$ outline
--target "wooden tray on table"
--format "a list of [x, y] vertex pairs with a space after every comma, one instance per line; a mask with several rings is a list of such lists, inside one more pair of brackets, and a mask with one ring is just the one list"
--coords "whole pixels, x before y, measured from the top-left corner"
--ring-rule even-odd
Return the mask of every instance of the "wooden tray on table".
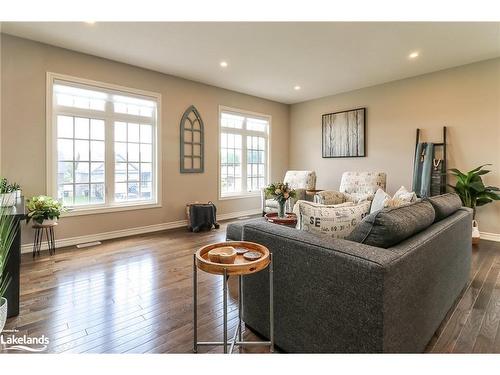
[[[254, 273], [266, 268], [270, 262], [270, 255], [269, 251], [266, 247], [256, 243], [241, 241], [228, 241], [207, 245], [199, 249], [196, 253], [196, 264], [199, 269], [212, 274], [223, 275], [224, 273], [224, 269], [226, 269], [227, 275], [244, 275]], [[263, 255], [255, 260], [251, 261], [244, 258], [243, 254], [237, 254], [234, 264], [226, 264], [213, 262], [208, 259], [208, 252], [214, 248], [233, 246], [238, 252], [238, 249], [244, 249], [253, 252], [258, 252]]]

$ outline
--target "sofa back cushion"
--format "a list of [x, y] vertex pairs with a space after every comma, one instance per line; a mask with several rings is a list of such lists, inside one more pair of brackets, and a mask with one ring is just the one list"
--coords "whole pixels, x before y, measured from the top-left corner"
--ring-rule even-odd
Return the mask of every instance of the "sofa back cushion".
[[377, 247], [386, 248], [393, 246], [402, 241], [427, 228], [434, 222], [435, 216], [433, 207], [428, 201], [423, 201], [403, 206], [391, 208], [384, 208], [365, 217], [359, 225], [358, 224], [346, 239], [357, 242]]
[[298, 228], [316, 235], [328, 236], [332, 238], [344, 238], [349, 235], [351, 231], [356, 227], [369, 212], [371, 202], [367, 201], [357, 204], [351, 202], [347, 202], [339, 205], [323, 205], [305, 201], [299, 201], [296, 205], [294, 211], [298, 217]]
[[448, 193], [444, 194], [427, 198], [433, 207], [435, 211], [435, 222], [439, 221], [449, 216], [455, 212], [462, 207], [462, 202], [459, 196], [455, 193]]

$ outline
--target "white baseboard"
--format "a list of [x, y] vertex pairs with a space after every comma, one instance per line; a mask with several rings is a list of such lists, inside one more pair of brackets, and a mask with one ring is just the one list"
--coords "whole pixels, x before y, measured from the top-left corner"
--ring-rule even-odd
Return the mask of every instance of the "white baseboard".
[[[71, 246], [84, 243], [106, 240], [142, 234], [178, 228], [187, 226], [187, 220], [176, 221], [126, 229], [81, 236], [59, 239], [56, 240], [56, 248]], [[217, 215], [218, 220], [225, 220], [254, 215], [262, 213], [261, 209], [252, 209], [254, 210], [249, 210]], [[32, 252], [33, 244], [29, 243], [21, 245], [21, 253], [27, 253]], [[45, 241], [42, 245], [41, 250], [47, 250], [48, 248], [47, 244]]]
[[480, 238], [486, 240], [498, 242], [500, 242], [500, 234], [495, 233], [481, 232], [480, 233]]

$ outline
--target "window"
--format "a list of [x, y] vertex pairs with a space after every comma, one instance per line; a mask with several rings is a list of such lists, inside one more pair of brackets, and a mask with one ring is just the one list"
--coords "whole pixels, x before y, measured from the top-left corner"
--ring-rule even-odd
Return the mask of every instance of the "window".
[[267, 184], [268, 168], [268, 140], [270, 121], [270, 116], [260, 115], [223, 107], [220, 111], [220, 168], [219, 189], [221, 198], [237, 197], [256, 194]]
[[65, 77], [49, 73], [49, 120], [50, 148], [48, 164], [48, 191], [74, 210], [111, 209], [119, 209], [127, 206], [158, 205], [158, 148], [157, 141], [158, 137], [157, 116], [160, 99], [159, 94], [138, 92], [130, 89], [113, 87], [109, 85]]

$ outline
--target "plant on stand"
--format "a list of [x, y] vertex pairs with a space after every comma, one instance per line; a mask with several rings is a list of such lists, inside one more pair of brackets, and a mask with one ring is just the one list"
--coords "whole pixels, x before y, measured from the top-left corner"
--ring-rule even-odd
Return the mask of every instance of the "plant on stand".
[[277, 201], [279, 206], [278, 213], [278, 217], [282, 218], [285, 217], [285, 209], [286, 203], [289, 198], [295, 198], [296, 194], [295, 190], [291, 189], [288, 183], [277, 182], [279, 183], [273, 183], [266, 187], [266, 196], [270, 196]]
[[460, 197], [464, 206], [468, 207], [473, 209], [473, 243], [477, 243], [479, 240], [479, 231], [476, 216], [477, 207], [490, 203], [496, 200], [500, 200], [500, 190], [498, 187], [490, 186], [485, 186], [481, 176], [490, 172], [490, 170], [482, 169], [486, 166], [488, 166], [492, 164], [486, 164], [464, 173], [457, 169], [451, 169], [452, 174], [456, 177], [456, 182], [455, 186], [449, 185]]
[[35, 196], [28, 200], [27, 208], [28, 212], [26, 221], [28, 224], [30, 220], [33, 220], [35, 223], [44, 225], [49, 224], [56, 222], [59, 218], [61, 214], [65, 209], [61, 203], [57, 200], [51, 197], [42, 195], [40, 196]]
[[13, 216], [9, 215], [9, 209], [4, 208], [0, 208], [0, 333], [3, 329], [6, 321], [7, 313], [7, 305], [8, 301], [5, 297], [6, 290], [10, 282], [10, 278], [6, 271], [6, 267], [10, 249], [16, 235], [16, 228]]

